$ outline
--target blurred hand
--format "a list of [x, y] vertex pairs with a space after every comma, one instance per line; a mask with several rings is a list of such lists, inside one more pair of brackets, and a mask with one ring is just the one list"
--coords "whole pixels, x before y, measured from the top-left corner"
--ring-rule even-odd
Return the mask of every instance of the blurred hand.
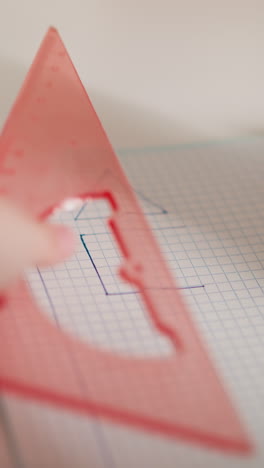
[[0, 199], [0, 291], [21, 275], [25, 269], [36, 265], [43, 266], [51, 265], [61, 261], [73, 253], [74, 247], [74, 237], [70, 230], [66, 227], [48, 224], [47, 222], [39, 222], [20, 210], [10, 202], [4, 199]]

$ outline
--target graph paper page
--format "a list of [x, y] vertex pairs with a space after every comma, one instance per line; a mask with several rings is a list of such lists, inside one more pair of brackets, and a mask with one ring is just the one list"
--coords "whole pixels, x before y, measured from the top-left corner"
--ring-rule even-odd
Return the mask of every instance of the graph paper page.
[[[209, 467], [262, 467], [264, 462], [264, 284], [264, 139], [258, 138], [241, 141], [213, 144], [127, 150], [118, 152], [121, 161], [162, 250], [188, 304], [193, 318], [204, 340], [214, 362], [256, 446], [256, 454], [246, 458], [232, 456], [173, 439], [78, 414], [46, 405], [6, 396], [2, 397], [2, 444], [6, 459], [5, 466], [28, 468], [45, 467], [142, 468]], [[171, 353], [171, 343], [151, 326], [137, 290], [117, 277], [117, 269], [120, 264], [120, 253], [105, 223], [109, 214], [104, 202], [88, 202], [75, 211], [58, 213], [54, 219], [74, 228], [78, 241], [76, 253], [69, 261], [54, 268], [30, 271], [27, 278], [33, 293], [51, 320], [58, 326], [104, 349], [113, 350], [136, 356], [159, 356]]]

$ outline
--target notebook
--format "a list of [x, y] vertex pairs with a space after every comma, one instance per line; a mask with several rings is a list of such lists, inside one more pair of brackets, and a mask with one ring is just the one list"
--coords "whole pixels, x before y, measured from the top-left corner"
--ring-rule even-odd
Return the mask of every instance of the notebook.
[[[227, 142], [169, 147], [128, 149], [118, 151], [118, 155], [168, 263], [188, 304], [195, 323], [256, 447], [254, 454], [246, 457], [228, 454], [201, 446], [113, 423], [13, 397], [2, 395], [0, 410], [0, 466], [25, 468], [48, 467], [138, 468], [211, 467], [261, 467], [264, 461], [264, 417], [263, 413], [264, 393], [264, 192], [264, 139], [260, 137]], [[107, 205], [102, 201], [90, 201], [71, 211], [61, 211], [52, 218], [69, 226], [75, 231], [78, 240], [76, 254], [64, 264], [48, 269], [36, 269], [27, 273], [27, 281], [35, 297], [54, 324], [102, 348], [136, 356], [165, 356], [171, 352], [171, 343], [154, 329], [147, 316], [137, 290], [121, 280], [117, 274], [120, 258], [119, 250], [106, 224], [109, 213]]]

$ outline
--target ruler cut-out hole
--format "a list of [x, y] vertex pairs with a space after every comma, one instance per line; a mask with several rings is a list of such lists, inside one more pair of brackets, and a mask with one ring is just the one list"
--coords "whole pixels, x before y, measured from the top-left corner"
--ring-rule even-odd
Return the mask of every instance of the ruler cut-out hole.
[[29, 272], [28, 279], [34, 295], [44, 310], [60, 327], [77, 336], [81, 339], [105, 349], [135, 356], [163, 356], [168, 355], [175, 351], [169, 339], [158, 332], [152, 323], [142, 299], [135, 286], [130, 285], [119, 277], [118, 271], [122, 263], [122, 255], [120, 249], [109, 228], [107, 220], [111, 217], [111, 210], [108, 203], [104, 200], [92, 200], [87, 203], [86, 211], [90, 216], [84, 220], [75, 220], [76, 214], [80, 208], [80, 199], [65, 200], [61, 207], [66, 211], [57, 211], [52, 218], [55, 222], [60, 222], [69, 226], [74, 230], [79, 240], [75, 255], [64, 264], [51, 268]]

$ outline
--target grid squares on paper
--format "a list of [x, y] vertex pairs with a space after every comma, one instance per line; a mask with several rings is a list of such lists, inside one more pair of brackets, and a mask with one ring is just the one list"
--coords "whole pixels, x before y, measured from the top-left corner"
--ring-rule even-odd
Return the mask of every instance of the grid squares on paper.
[[[74, 256], [63, 265], [50, 269], [32, 271], [29, 278], [31, 287], [35, 295], [52, 318], [59, 322], [65, 329], [90, 342], [109, 349], [139, 355], [163, 355], [171, 352], [171, 345], [165, 337], [158, 334], [149, 319], [139, 294], [117, 276], [117, 269], [121, 261], [120, 253], [107, 227], [105, 220], [99, 217], [95, 217], [88, 222], [80, 219], [76, 222], [73, 214], [63, 212], [56, 216], [56, 221], [64, 222], [72, 227], [79, 238], [77, 250]], [[92, 262], [81, 240], [83, 235], [85, 239], [93, 256]], [[104, 280], [104, 288], [95, 270], [93, 263], [94, 261]], [[123, 291], [128, 292], [130, 287], [131, 294], [122, 295]], [[95, 206], [99, 203], [101, 212], [102, 202], [95, 202]], [[106, 294], [106, 287], [111, 294]]]
[[[216, 147], [185, 148], [178, 150], [127, 152], [122, 161], [134, 185], [167, 209], [168, 215], [158, 214], [149, 218], [154, 233], [180, 286], [187, 287], [182, 293], [190, 306], [190, 311], [225, 382], [250, 431], [260, 448], [256, 457], [248, 462], [246, 466], [252, 468], [262, 466], [264, 458], [262, 451], [264, 427], [264, 419], [260, 410], [264, 403], [264, 294], [264, 252], [263, 187], [264, 173], [263, 158], [264, 144], [262, 140], [249, 143], [224, 145]], [[58, 317], [61, 325], [82, 337], [108, 348], [132, 353], [160, 355], [171, 351], [170, 345], [156, 336], [146, 320], [138, 295], [117, 295], [107, 297], [80, 242], [76, 256], [65, 264], [50, 270], [31, 273], [30, 282], [39, 300], [45, 301], [45, 307]], [[109, 285], [115, 291], [121, 287], [113, 273], [115, 264], [100, 265], [100, 257], [103, 244], [100, 240], [107, 234], [104, 219], [74, 221], [71, 213], [62, 213], [59, 219], [74, 227], [78, 235], [83, 234], [89, 239], [96, 238], [97, 245], [90, 244], [91, 253], [95, 246], [94, 258], [98, 260], [103, 276], [106, 272], [112, 281]], [[181, 452], [183, 466], [193, 466], [194, 459], [190, 459], [190, 450], [184, 448]], [[154, 453], [156, 444], [162, 454], [162, 442], [148, 440], [145, 449]], [[168, 458], [164, 451], [164, 465], [173, 468], [178, 458]], [[111, 449], [117, 461], [121, 458], [120, 448], [114, 445]], [[234, 460], [229, 458], [224, 461], [228, 468], [238, 465]], [[40, 276], [43, 280], [51, 299], [47, 299]], [[200, 457], [200, 467], [208, 455], [204, 452]], [[119, 254], [114, 251], [116, 264], [120, 261]], [[158, 382], [159, 389], [162, 393], [162, 382]], [[213, 466], [219, 467], [216, 459]]]

